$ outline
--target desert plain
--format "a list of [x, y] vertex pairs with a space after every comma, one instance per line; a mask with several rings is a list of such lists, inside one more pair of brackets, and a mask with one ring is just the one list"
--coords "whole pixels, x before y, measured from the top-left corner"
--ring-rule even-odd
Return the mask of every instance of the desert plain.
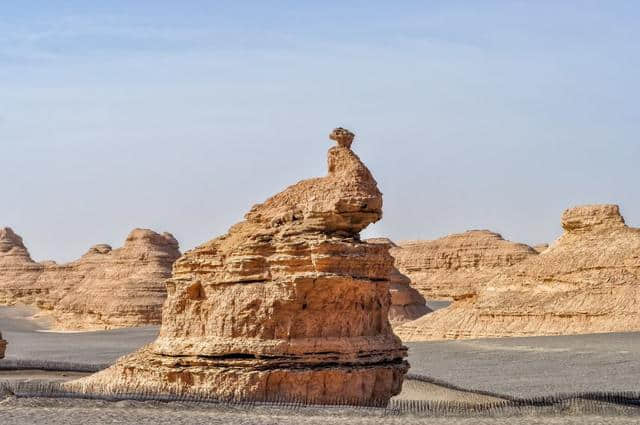
[[640, 374], [640, 230], [627, 226], [617, 204], [572, 206], [561, 215], [562, 235], [554, 242], [534, 247], [504, 239], [498, 232], [474, 230], [429, 241], [394, 242], [384, 238], [362, 240], [359, 232], [382, 218], [383, 197], [371, 172], [352, 149], [355, 134], [338, 127], [329, 136], [336, 144], [327, 153], [327, 176], [301, 181], [254, 207], [226, 233], [181, 254], [172, 234], [134, 228], [120, 249], [100, 243], [72, 263], [34, 262], [23, 239], [11, 227], [0, 229], [0, 326], [4, 359], [0, 360], [0, 416], [6, 423], [25, 424], [40, 417], [52, 424], [119, 421], [126, 423], [355, 423], [469, 423], [618, 423], [639, 418], [637, 378]]

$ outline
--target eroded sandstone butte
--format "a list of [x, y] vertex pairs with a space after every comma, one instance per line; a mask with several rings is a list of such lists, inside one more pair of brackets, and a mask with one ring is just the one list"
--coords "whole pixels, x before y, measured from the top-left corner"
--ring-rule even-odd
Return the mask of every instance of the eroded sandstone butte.
[[184, 393], [205, 393], [210, 396], [255, 400], [292, 399], [321, 403], [332, 403], [344, 398], [356, 403], [385, 403], [400, 390], [407, 369], [406, 348], [393, 332], [388, 320], [388, 311], [391, 303], [388, 278], [393, 267], [393, 260], [386, 246], [361, 242], [358, 232], [382, 217], [382, 196], [371, 173], [349, 147], [353, 137], [351, 133], [341, 131], [331, 135], [339, 144], [328, 151], [328, 176], [300, 182], [251, 209], [243, 221], [231, 227], [227, 233], [184, 254], [174, 265], [173, 276], [167, 283], [168, 293], [159, 337], [155, 342], [120, 360], [111, 368], [68, 385], [74, 388], [99, 391], [113, 385], [132, 391], [150, 390]]
[[502, 270], [537, 254], [532, 248], [524, 244], [516, 243], [503, 239], [501, 235], [487, 230], [473, 230], [458, 234], [453, 234], [436, 240], [399, 242], [397, 247], [393, 247], [390, 251], [395, 260], [396, 267], [411, 279], [411, 283], [426, 299], [439, 300], [456, 300], [471, 296], [475, 293], [478, 286], [487, 281]]
[[127, 238], [122, 248], [114, 249], [104, 244], [94, 246], [78, 260], [61, 265], [51, 261], [39, 263], [32, 260], [21, 238], [8, 228], [0, 229], [0, 303], [6, 305], [21, 303], [37, 306], [52, 316], [58, 329], [107, 329], [160, 323], [162, 307], [166, 294], [165, 280], [170, 277], [172, 264], [180, 255], [177, 241], [168, 233], [161, 234], [145, 229], [134, 229]]
[[[389, 320], [392, 326], [395, 327], [407, 322], [417, 319], [433, 311], [426, 305], [426, 299], [416, 290], [411, 285], [411, 280], [394, 266], [389, 277], [391, 298], [391, 306], [389, 310]], [[391, 248], [398, 246], [388, 238], [372, 238], [365, 241], [368, 243], [383, 244]]]
[[640, 229], [627, 227], [617, 205], [593, 205], [568, 209], [562, 216], [563, 235], [541, 254], [527, 259], [502, 272], [481, 288], [476, 296], [455, 302], [450, 307], [399, 327], [396, 332], [406, 341], [435, 339], [558, 335], [607, 332], [640, 331]]

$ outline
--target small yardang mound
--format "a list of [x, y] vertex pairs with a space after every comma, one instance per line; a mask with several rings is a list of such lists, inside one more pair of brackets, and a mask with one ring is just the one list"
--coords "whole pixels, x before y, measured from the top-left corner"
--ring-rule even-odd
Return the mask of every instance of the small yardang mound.
[[436, 300], [459, 300], [474, 295], [478, 287], [506, 268], [537, 254], [532, 248], [526, 245], [504, 240], [500, 234], [484, 230], [473, 230], [460, 234], [453, 234], [436, 240], [426, 241], [409, 241], [397, 244], [400, 246], [389, 250], [395, 258], [398, 269], [410, 278], [413, 286], [427, 299]]
[[32, 260], [20, 237], [8, 228], [0, 229], [0, 304], [10, 305], [18, 302], [36, 306], [52, 315], [57, 329], [107, 329], [160, 323], [162, 306], [166, 296], [165, 280], [170, 277], [172, 264], [180, 255], [177, 241], [168, 233], [160, 234], [144, 229], [136, 229], [131, 232], [122, 248], [113, 250], [109, 245], [103, 244], [94, 246], [78, 260], [61, 266], [51, 261], [37, 263]]
[[608, 332], [640, 331], [640, 229], [626, 227], [617, 205], [596, 205], [568, 209], [561, 218], [565, 233], [540, 255], [532, 257], [499, 274], [479, 290], [477, 296], [456, 302], [448, 308], [404, 325], [397, 329], [398, 334], [406, 340], [554, 335]]
[[255, 207], [226, 234], [185, 253], [174, 265], [173, 276], [168, 282], [168, 298], [164, 306], [160, 336], [154, 343], [120, 360], [111, 368], [69, 385], [84, 391], [101, 390], [116, 385], [131, 391], [157, 391], [198, 394], [241, 400], [300, 400], [318, 403], [333, 403], [343, 400], [359, 403], [384, 403], [400, 391], [403, 377], [407, 370], [406, 349], [392, 331], [388, 318], [390, 302], [388, 277], [394, 264], [386, 246], [363, 243], [358, 232], [382, 217], [382, 196], [371, 173], [349, 148], [338, 146], [330, 149], [328, 155], [329, 174], [325, 177], [302, 181]]
[[[389, 312], [389, 320], [392, 326], [395, 327], [407, 322], [417, 319], [433, 311], [426, 305], [426, 300], [418, 291], [411, 287], [411, 280], [394, 267], [389, 278], [390, 282], [391, 304]], [[365, 240], [368, 243], [379, 244], [383, 244], [391, 248], [397, 247], [397, 245], [387, 238], [373, 238]]]

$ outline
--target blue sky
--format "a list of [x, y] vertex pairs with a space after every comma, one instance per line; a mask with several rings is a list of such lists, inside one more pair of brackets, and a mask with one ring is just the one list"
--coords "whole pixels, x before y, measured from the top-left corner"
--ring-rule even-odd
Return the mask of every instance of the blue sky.
[[23, 236], [35, 259], [71, 260], [102, 241], [118, 247], [133, 226], [173, 232], [185, 250], [223, 233], [253, 205], [301, 179], [326, 174], [327, 132], [340, 124], [357, 132], [354, 149], [373, 171], [385, 196], [385, 218], [367, 230], [365, 236], [386, 235], [398, 240], [436, 237], [473, 228], [489, 228], [513, 240], [530, 243], [549, 242], [560, 234], [560, 215], [566, 207], [586, 203], [619, 203], [628, 223], [640, 226], [639, 168], [640, 135], [640, 5], [634, 1], [463, 1], [186, 2], [140, 1], [13, 1], [0, 4], [0, 221]]

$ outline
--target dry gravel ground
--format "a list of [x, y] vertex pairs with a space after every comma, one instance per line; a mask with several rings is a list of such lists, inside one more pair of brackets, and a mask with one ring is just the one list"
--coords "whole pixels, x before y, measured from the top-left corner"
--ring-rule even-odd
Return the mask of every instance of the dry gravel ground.
[[[412, 373], [435, 378], [432, 382], [407, 381], [398, 399], [479, 402], [494, 401], [495, 397], [474, 393], [478, 390], [505, 396], [530, 397], [560, 393], [603, 391], [640, 391], [640, 333], [565, 336], [410, 343], [409, 359]], [[564, 409], [571, 417], [538, 412], [533, 416], [486, 418], [414, 417], [405, 413], [399, 416], [385, 412], [357, 409], [309, 409], [294, 411], [285, 409], [207, 408], [182, 405], [178, 403], [118, 402], [48, 399], [18, 399], [9, 397], [0, 402], [0, 425], [53, 424], [218, 424], [374, 424], [530, 424], [640, 424], [640, 414], [612, 409], [603, 416], [587, 415], [579, 409]], [[0, 307], [0, 329], [9, 343], [6, 360], [0, 360], [0, 369], [14, 360], [71, 362], [81, 364], [107, 364], [155, 339], [158, 329], [154, 327], [98, 332], [68, 333], [46, 333], [46, 321], [29, 319], [31, 311], [10, 307]], [[42, 382], [63, 381], [84, 375], [67, 372], [0, 371], [0, 380]]]
[[395, 424], [399, 425], [416, 424], [445, 425], [495, 425], [554, 424], [560, 425], [605, 424], [617, 425], [638, 423], [640, 416], [627, 416], [623, 413], [616, 415], [586, 415], [578, 413], [571, 416], [553, 415], [534, 415], [497, 417], [424, 417], [407, 414], [397, 414], [379, 409], [319, 408], [289, 409], [269, 407], [223, 407], [219, 406], [206, 408], [175, 403], [129, 402], [114, 402], [47, 399], [22, 399], [8, 398], [0, 403], [0, 423], [16, 425], [46, 424], [51, 425], [95, 425], [99, 424], [180, 425], [213, 424], [236, 425], [252, 424], [261, 425], [273, 424], [294, 425], [334, 425]]
[[520, 397], [530, 397], [560, 393], [603, 391], [609, 392], [640, 391], [640, 333], [604, 334], [518, 338], [409, 343], [410, 373], [423, 374], [463, 388], [480, 390]]
[[155, 340], [158, 332], [158, 327], [146, 327], [105, 331], [72, 333], [42, 332], [47, 330], [46, 320], [35, 320], [28, 318], [34, 311], [27, 307], [0, 307], [0, 331], [8, 344], [6, 354], [6, 359], [39, 360], [78, 363], [107, 364], [113, 363], [119, 357], [135, 350], [139, 347]]

